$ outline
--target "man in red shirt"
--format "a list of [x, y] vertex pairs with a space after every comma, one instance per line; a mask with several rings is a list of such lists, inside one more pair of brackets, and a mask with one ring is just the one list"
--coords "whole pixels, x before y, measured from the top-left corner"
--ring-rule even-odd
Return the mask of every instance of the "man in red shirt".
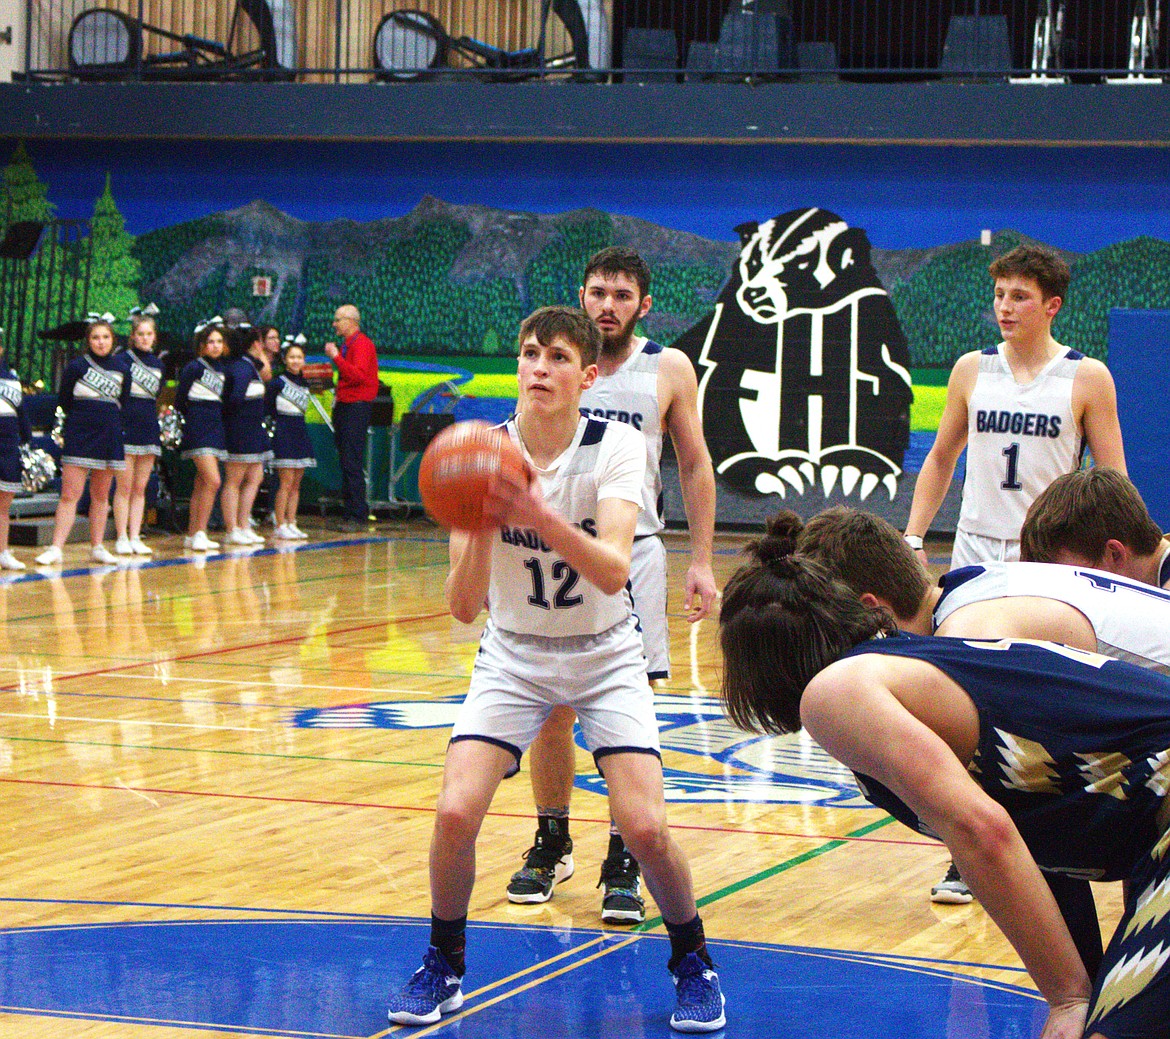
[[334, 329], [343, 342], [340, 348], [332, 341], [324, 345], [325, 352], [339, 372], [333, 411], [334, 433], [342, 475], [345, 522], [348, 529], [366, 529], [369, 517], [363, 461], [373, 401], [379, 387], [377, 358], [375, 343], [360, 330], [360, 315], [356, 306], [347, 303], [337, 308], [333, 321]]

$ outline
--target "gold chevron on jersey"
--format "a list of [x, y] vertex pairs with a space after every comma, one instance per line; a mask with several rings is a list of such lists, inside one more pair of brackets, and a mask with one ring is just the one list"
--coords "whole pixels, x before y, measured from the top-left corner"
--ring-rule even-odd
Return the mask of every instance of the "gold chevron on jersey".
[[1161, 861], [1170, 849], [1170, 827], [1162, 835], [1160, 839], [1151, 850], [1151, 857], [1156, 861]]
[[1159, 797], [1165, 797], [1170, 791], [1170, 748], [1147, 758], [1147, 763], [1151, 769], [1151, 774], [1146, 781], [1145, 785]]
[[1041, 744], [996, 728], [995, 732], [1002, 742], [996, 748], [999, 753], [1004, 774], [1004, 786], [1032, 793], [1059, 793], [1061, 789], [1055, 760]]
[[1153, 883], [1137, 897], [1134, 913], [1125, 930], [1123, 937], [1127, 938], [1131, 935], [1136, 935], [1148, 926], [1153, 926], [1165, 919], [1170, 910], [1170, 876], [1166, 876]]
[[1137, 950], [1133, 954], [1122, 957], [1110, 970], [1105, 978], [1085, 1030], [1086, 1034], [1090, 1033], [1095, 1022], [1102, 1017], [1140, 995], [1170, 958], [1170, 947], [1164, 948], [1161, 942], [1149, 950]]
[[1128, 795], [1125, 789], [1127, 782], [1125, 771], [1133, 764], [1127, 756], [1119, 752], [1108, 753], [1079, 753], [1075, 755], [1084, 762], [1078, 766], [1087, 779], [1085, 790], [1091, 793], [1106, 794], [1120, 800], [1126, 800]]

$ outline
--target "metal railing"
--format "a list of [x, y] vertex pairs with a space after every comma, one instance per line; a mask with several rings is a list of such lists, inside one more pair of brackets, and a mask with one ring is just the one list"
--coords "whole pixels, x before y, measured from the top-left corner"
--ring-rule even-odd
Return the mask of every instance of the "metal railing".
[[0, 328], [4, 329], [6, 360], [29, 384], [39, 381], [48, 386], [55, 386], [67, 356], [81, 338], [81, 319], [87, 312], [91, 275], [92, 239], [88, 220], [53, 219], [45, 221], [0, 222]]
[[304, 82], [389, 82], [469, 78], [508, 80], [542, 78], [647, 82], [844, 80], [849, 81], [1009, 79], [1018, 82], [1161, 82], [1170, 69], [1164, 7], [1168, 0], [643, 0], [170, 0], [28, 0], [26, 77], [53, 80], [169, 80], [293, 79]]

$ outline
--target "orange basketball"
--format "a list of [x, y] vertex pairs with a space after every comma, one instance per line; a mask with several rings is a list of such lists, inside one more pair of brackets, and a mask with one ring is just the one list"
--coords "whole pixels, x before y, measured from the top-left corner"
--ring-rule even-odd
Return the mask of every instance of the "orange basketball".
[[420, 464], [418, 482], [423, 506], [431, 517], [446, 528], [474, 532], [486, 527], [482, 509], [491, 478], [502, 471], [520, 475], [526, 482], [530, 477], [529, 468], [522, 454], [504, 430], [481, 421], [466, 421], [447, 427], [428, 444]]

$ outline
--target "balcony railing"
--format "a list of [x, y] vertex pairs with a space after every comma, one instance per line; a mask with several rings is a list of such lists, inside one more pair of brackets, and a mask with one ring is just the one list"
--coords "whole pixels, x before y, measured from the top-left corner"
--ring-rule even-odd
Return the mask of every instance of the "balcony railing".
[[102, 0], [29, 0], [25, 77], [35, 80], [275, 80], [406, 83], [438, 79], [572, 79], [597, 82], [993, 80], [1039, 83], [1085, 82], [1160, 83], [1170, 71], [1163, 0], [626, 0]]

